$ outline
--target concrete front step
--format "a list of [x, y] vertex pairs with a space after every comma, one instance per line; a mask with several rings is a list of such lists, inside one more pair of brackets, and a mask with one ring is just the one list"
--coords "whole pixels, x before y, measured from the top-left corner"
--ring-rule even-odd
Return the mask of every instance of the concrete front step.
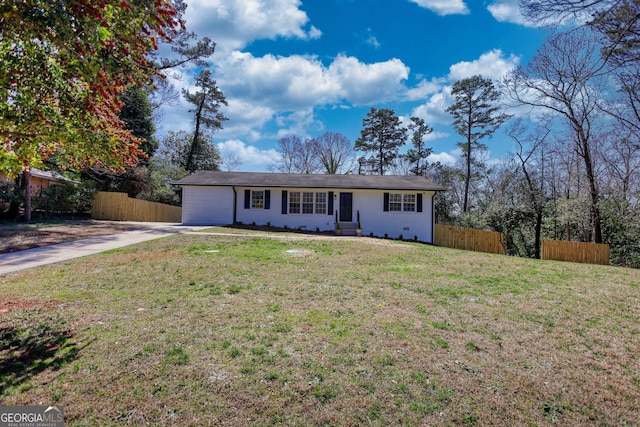
[[341, 234], [345, 236], [355, 236], [356, 234], [356, 229], [357, 225], [356, 223], [352, 223], [340, 222], [340, 226]]

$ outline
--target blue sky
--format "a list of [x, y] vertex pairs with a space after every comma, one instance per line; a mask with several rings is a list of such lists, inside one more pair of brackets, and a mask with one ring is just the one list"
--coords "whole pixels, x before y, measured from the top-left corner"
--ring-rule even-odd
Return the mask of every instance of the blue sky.
[[[263, 171], [278, 157], [274, 149], [279, 138], [290, 134], [313, 137], [327, 131], [340, 132], [353, 142], [359, 137], [363, 119], [370, 107], [391, 108], [406, 122], [412, 116], [422, 117], [434, 130], [427, 143], [435, 150], [432, 159], [452, 163], [458, 156], [455, 144], [459, 139], [451, 125], [451, 116], [444, 111], [453, 102], [449, 92], [454, 81], [479, 73], [496, 81], [513, 67], [527, 62], [546, 38], [546, 31], [526, 25], [519, 14], [518, 0], [187, 0], [188, 8], [185, 16], [187, 27], [202, 37], [206, 35], [217, 43], [216, 53], [210, 58], [215, 77], [229, 104], [223, 111], [229, 119], [213, 138], [224, 156], [233, 153], [243, 163], [234, 170]], [[193, 130], [192, 118], [187, 111], [189, 107], [182, 102], [179, 106], [166, 107], [158, 131], [160, 135], [170, 130]], [[510, 141], [499, 131], [488, 143], [492, 159], [504, 156], [510, 148]], [[183, 69], [179, 80], [174, 81], [175, 87], [191, 89], [195, 70]]]

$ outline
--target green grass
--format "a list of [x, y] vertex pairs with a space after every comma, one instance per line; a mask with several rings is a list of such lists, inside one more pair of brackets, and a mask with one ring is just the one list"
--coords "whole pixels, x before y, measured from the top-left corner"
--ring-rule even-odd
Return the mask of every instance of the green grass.
[[9, 405], [57, 403], [64, 406], [67, 425], [348, 425], [542, 425], [637, 425], [640, 402], [640, 274], [638, 270], [530, 260], [373, 239], [325, 240], [252, 237], [240, 233], [236, 236], [180, 235], [0, 278], [0, 326], [0, 402]]

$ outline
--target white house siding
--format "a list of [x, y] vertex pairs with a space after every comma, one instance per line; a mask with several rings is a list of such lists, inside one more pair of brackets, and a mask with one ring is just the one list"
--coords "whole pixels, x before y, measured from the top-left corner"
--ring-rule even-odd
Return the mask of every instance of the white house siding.
[[384, 211], [384, 193], [419, 194], [416, 192], [401, 190], [353, 190], [353, 208], [354, 222], [356, 218], [356, 212], [359, 211], [363, 235], [368, 236], [371, 232], [375, 236], [382, 237], [386, 235], [391, 238], [399, 238], [401, 234], [404, 239], [416, 239], [420, 241], [432, 243], [433, 234], [432, 203], [434, 192], [429, 191], [421, 192], [422, 196], [422, 212], [400, 212]]
[[[357, 221], [357, 214], [359, 210], [363, 235], [367, 236], [372, 232], [374, 236], [396, 238], [401, 236], [405, 239], [416, 239], [420, 241], [432, 243], [433, 234], [432, 205], [434, 192], [430, 191], [420, 192], [422, 196], [422, 212], [400, 212], [384, 211], [384, 193], [401, 193], [418, 194], [418, 192], [403, 190], [357, 190], [324, 188], [320, 189], [296, 188], [261, 188], [237, 187], [236, 212], [236, 220], [241, 223], [263, 225], [268, 224], [279, 227], [298, 228], [311, 231], [320, 230], [334, 230], [335, 214], [282, 214], [282, 190], [287, 191], [287, 196], [293, 191], [303, 192], [307, 191], [333, 193], [333, 212], [339, 209], [341, 192], [352, 193], [353, 222]], [[270, 204], [269, 209], [245, 209], [244, 198], [245, 190], [270, 190]]]
[[[237, 208], [237, 215], [236, 220], [245, 224], [250, 224], [255, 222], [258, 225], [264, 225], [268, 223], [273, 226], [314, 231], [318, 230], [322, 231], [334, 229], [335, 217], [327, 213], [323, 214], [282, 214], [282, 190], [287, 191], [287, 195], [294, 191], [305, 192], [324, 192], [337, 191], [332, 189], [285, 188], [260, 188], [238, 187]], [[244, 209], [244, 194], [245, 190], [270, 190], [270, 209]], [[337, 205], [334, 199], [334, 210]]]
[[183, 224], [192, 225], [225, 225], [233, 223], [233, 202], [234, 198], [233, 189], [229, 187], [191, 186], [183, 187], [183, 199], [182, 220]]

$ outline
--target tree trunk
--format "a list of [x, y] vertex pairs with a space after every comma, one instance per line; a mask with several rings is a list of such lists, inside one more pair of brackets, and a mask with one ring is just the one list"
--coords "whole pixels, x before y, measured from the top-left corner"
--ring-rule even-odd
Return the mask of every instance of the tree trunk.
[[31, 175], [29, 170], [24, 170], [24, 182], [25, 188], [24, 192], [25, 196], [25, 202], [24, 217], [26, 222], [29, 223], [31, 222]]
[[542, 211], [538, 211], [536, 216], [535, 235], [535, 251], [534, 255], [535, 259], [541, 259], [541, 234], [543, 218], [543, 214]]
[[382, 143], [380, 144], [379, 155], [379, 169], [380, 175], [384, 175], [384, 169], [383, 158], [384, 153], [383, 152]]
[[599, 193], [597, 186], [590, 149], [589, 143], [585, 135], [581, 131], [578, 136], [580, 142], [581, 156], [584, 160], [586, 173], [589, 184], [591, 203], [590, 213], [592, 225], [593, 239], [594, 243], [603, 243], [602, 232], [602, 223], [599, 205]]
[[202, 111], [204, 106], [205, 98], [204, 94], [200, 103], [198, 104], [197, 109], [195, 116], [195, 128], [191, 145], [189, 151], [187, 159], [185, 163], [185, 168], [190, 174], [196, 171], [194, 167], [194, 156], [196, 152], [198, 145], [200, 142], [200, 131]]
[[[599, 205], [599, 193], [597, 189], [592, 164], [591, 166], [589, 161], [587, 168], [587, 175], [589, 182], [591, 201], [591, 215], [593, 234], [593, 241], [596, 243], [603, 243], [602, 232], [602, 223]], [[585, 164], [587, 164], [587, 160], [585, 158]]]
[[519, 153], [518, 155], [521, 162], [521, 167], [526, 179], [528, 187], [531, 202], [536, 215], [535, 232], [535, 246], [534, 255], [535, 259], [541, 259], [541, 235], [543, 216], [543, 209], [544, 207], [539, 198], [543, 196], [541, 191], [539, 194], [530, 176], [526, 167], [526, 159], [525, 161]]
[[469, 111], [468, 126], [467, 135], [466, 172], [465, 186], [463, 208], [463, 212], [466, 213], [468, 212], [468, 198], [470, 185], [471, 169], [471, 111]]

